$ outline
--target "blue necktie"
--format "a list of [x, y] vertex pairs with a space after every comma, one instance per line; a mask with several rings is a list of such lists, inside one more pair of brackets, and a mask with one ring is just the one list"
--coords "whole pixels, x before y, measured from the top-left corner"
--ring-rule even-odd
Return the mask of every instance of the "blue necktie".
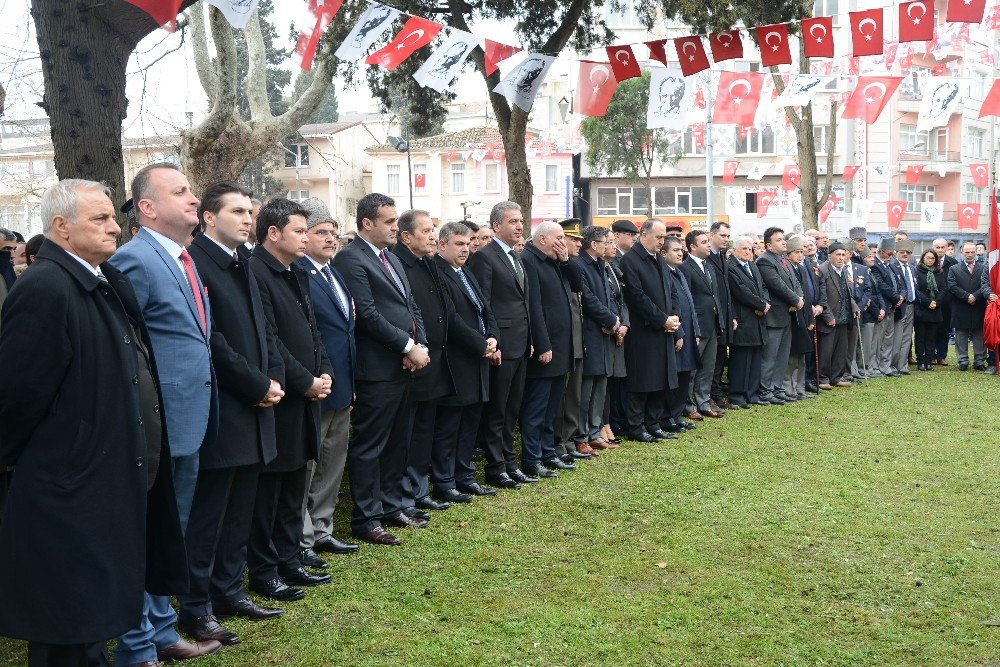
[[468, 281], [462, 269], [458, 269], [457, 273], [464, 288], [477, 308], [477, 315], [480, 333], [485, 335], [486, 332], [482, 314], [483, 308], [482, 304], [476, 295], [471, 285]]
[[330, 288], [334, 293], [337, 298], [338, 303], [344, 312], [345, 316], [349, 316], [349, 309], [347, 304], [344, 299], [344, 297], [338, 290], [331, 270], [328, 266], [324, 265], [321, 271], [322, 274], [326, 279], [330, 286]]

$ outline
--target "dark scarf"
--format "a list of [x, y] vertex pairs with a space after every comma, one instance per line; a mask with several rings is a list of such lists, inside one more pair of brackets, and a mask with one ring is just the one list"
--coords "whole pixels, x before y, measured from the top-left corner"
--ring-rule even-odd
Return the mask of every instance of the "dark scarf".
[[922, 271], [926, 274], [926, 280], [929, 297], [931, 301], [936, 300], [938, 292], [938, 287], [936, 278], [937, 266], [928, 266], [922, 262], [918, 265], [918, 269]]

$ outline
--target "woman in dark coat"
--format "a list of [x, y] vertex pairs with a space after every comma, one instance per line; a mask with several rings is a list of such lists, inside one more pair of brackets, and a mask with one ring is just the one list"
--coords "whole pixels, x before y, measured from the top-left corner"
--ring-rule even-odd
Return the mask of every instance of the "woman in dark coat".
[[942, 300], [946, 293], [946, 279], [943, 272], [939, 267], [939, 258], [935, 250], [926, 250], [921, 256], [916, 273], [916, 301], [914, 315], [914, 329], [918, 370], [930, 371], [936, 355], [936, 334], [939, 324], [943, 321]]

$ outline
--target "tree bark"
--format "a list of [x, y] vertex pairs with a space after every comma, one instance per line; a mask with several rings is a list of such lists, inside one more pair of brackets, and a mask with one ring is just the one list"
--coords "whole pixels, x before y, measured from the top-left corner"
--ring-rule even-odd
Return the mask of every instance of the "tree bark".
[[[43, 100], [40, 105], [49, 117], [56, 170], [60, 179], [77, 178], [101, 181], [110, 186], [116, 208], [126, 199], [121, 130], [127, 111], [125, 77], [128, 60], [139, 41], [159, 27], [146, 13], [123, 0], [109, 0], [99, 3], [69, 3], [64, 0], [31, 0], [31, 11], [35, 25], [44, 82]], [[185, 0], [184, 6], [192, 5], [195, 0]], [[124, 216], [120, 218], [124, 230]]]

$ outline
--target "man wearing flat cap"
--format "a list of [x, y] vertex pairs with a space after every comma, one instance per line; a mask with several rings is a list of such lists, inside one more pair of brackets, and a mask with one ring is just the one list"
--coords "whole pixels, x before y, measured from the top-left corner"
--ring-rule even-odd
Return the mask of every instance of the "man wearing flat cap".
[[633, 223], [625, 218], [612, 222], [611, 229], [614, 234], [614, 241], [616, 249], [615, 257], [611, 262], [617, 267], [623, 254], [629, 250], [635, 242], [640, 230]]
[[879, 295], [883, 303], [884, 316], [876, 323], [871, 353], [874, 360], [872, 367], [876, 376], [900, 377], [892, 368], [892, 344], [896, 318], [895, 312], [905, 299], [902, 293], [903, 288], [901, 278], [891, 265], [896, 242], [891, 238], [883, 238], [879, 242], [875, 260], [871, 270], [876, 278]]
[[860, 314], [860, 310], [854, 300], [845, 266], [848, 262], [847, 248], [844, 244], [837, 242], [830, 245], [828, 251], [828, 260], [819, 266], [820, 278], [826, 297], [822, 313], [817, 317], [816, 324], [819, 336], [820, 374], [821, 388], [827, 388], [831, 386], [850, 387], [850, 368], [851, 352], [849, 348], [851, 328], [856, 326], [855, 320]]
[[915, 247], [914, 242], [907, 239], [896, 240], [896, 258], [892, 265], [898, 276], [902, 278], [900, 292], [904, 299], [897, 313], [897, 319], [894, 326], [892, 369], [902, 375], [909, 375], [908, 362], [911, 354], [914, 320], [914, 302], [916, 298], [916, 274], [914, 268], [910, 263]]
[[[683, 226], [676, 224], [666, 224], [665, 226], [666, 232], [668, 237], [672, 237], [677, 238], [683, 241], [684, 237]], [[685, 249], [685, 257], [688, 253]]]

